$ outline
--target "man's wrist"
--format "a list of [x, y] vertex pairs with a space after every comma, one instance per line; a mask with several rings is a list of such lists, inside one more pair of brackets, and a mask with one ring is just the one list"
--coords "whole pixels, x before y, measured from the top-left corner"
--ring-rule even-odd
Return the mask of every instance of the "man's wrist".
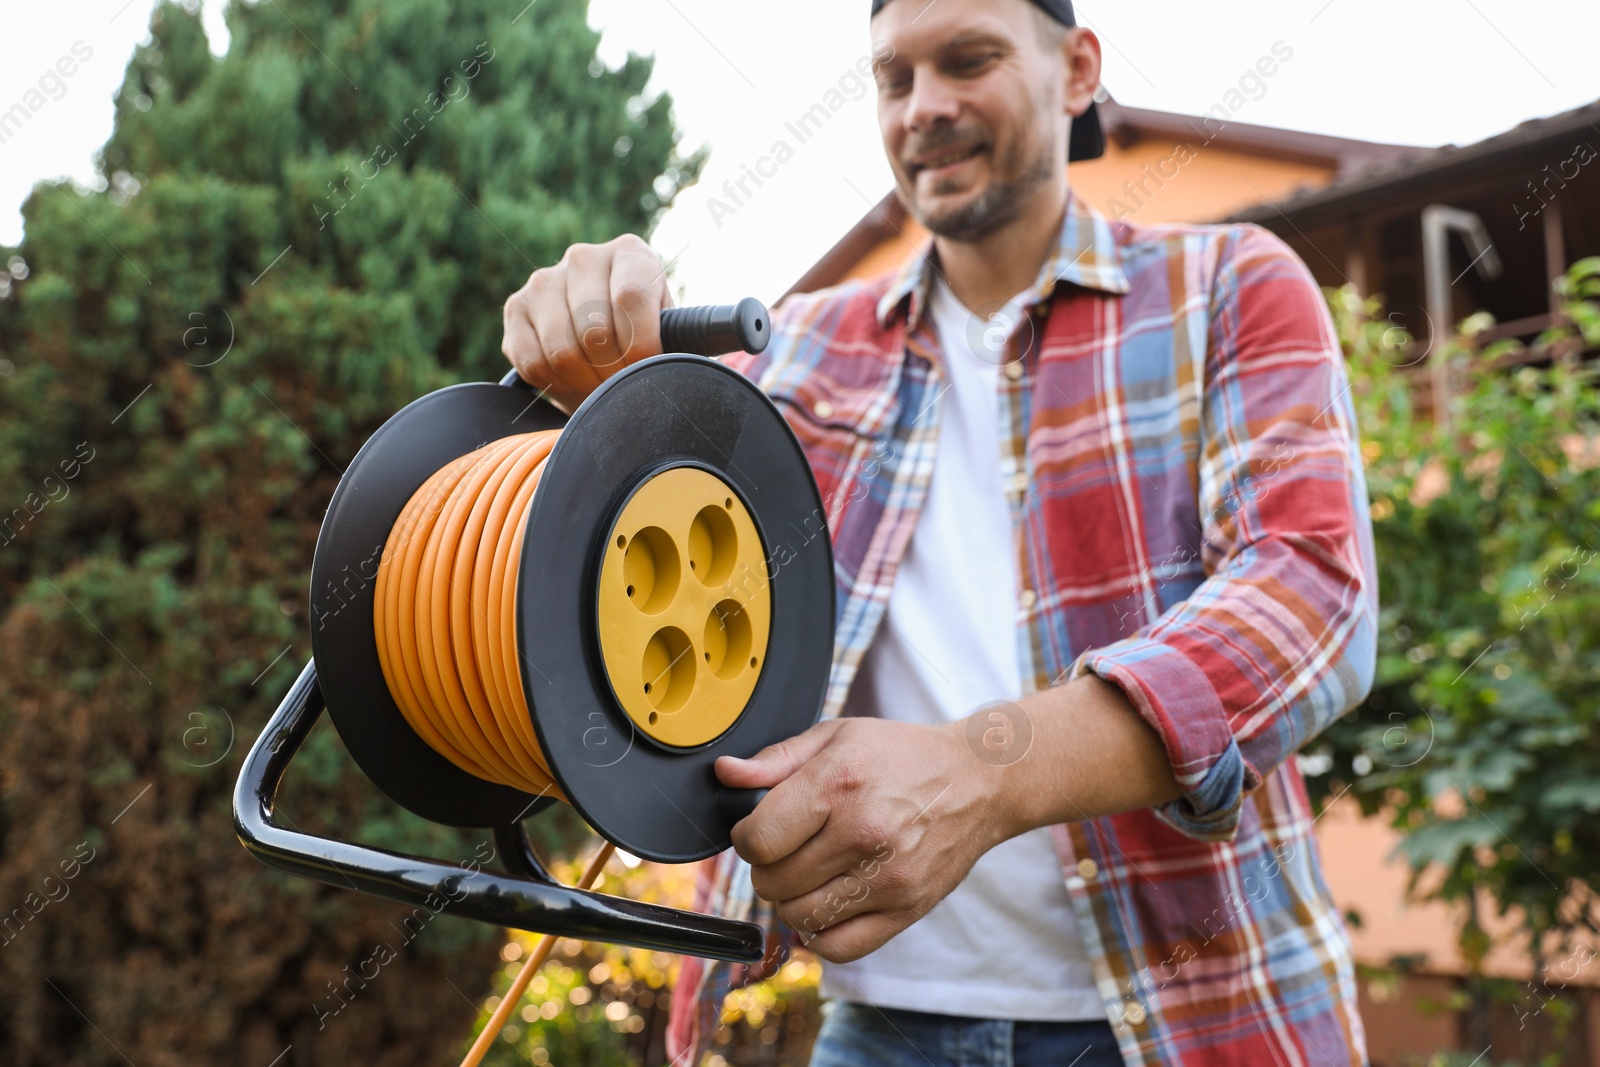
[[950, 733], [952, 744], [958, 746], [958, 766], [965, 770], [964, 783], [968, 790], [981, 798], [981, 808], [987, 815], [976, 831], [981, 837], [986, 850], [1043, 824], [1044, 810], [1026, 782], [1027, 775], [1017, 772], [1017, 767], [1028, 760], [1033, 740], [1031, 716], [1016, 702], [996, 702], [944, 727]]
[[994, 839], [990, 846], [1036, 828], [1160, 805], [1181, 795], [1162, 742], [1116, 685], [1088, 674], [1013, 703], [995, 703], [951, 725], [970, 749], [971, 787], [984, 795], [993, 817], [986, 829]]

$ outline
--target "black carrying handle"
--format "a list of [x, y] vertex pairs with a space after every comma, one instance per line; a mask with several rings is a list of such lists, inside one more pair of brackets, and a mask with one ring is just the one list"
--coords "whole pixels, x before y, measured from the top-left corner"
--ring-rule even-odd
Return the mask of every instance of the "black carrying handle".
[[746, 298], [733, 305], [706, 305], [666, 309], [661, 312], [662, 349], [664, 353], [684, 353], [711, 356], [740, 350], [754, 354], [764, 351], [770, 338], [770, 316], [762, 303], [754, 298]]
[[280, 824], [275, 812], [277, 792], [288, 766], [325, 708], [314, 661], [309, 661], [247, 755], [232, 799], [235, 829], [245, 849], [269, 867], [340, 888], [348, 888], [407, 904], [509, 928], [744, 963], [759, 962], [764, 951], [761, 928], [754, 924], [644, 903], [558, 884], [549, 877], [530, 846], [521, 823], [494, 831], [510, 875], [455, 865], [311, 835]]
[[[771, 319], [766, 307], [756, 298], [746, 298], [733, 305], [704, 305], [663, 309], [660, 315], [660, 330], [663, 354], [682, 353], [711, 357], [734, 351], [743, 351], [754, 354], [764, 351], [771, 337]], [[500, 384], [530, 388], [514, 368], [502, 378]]]

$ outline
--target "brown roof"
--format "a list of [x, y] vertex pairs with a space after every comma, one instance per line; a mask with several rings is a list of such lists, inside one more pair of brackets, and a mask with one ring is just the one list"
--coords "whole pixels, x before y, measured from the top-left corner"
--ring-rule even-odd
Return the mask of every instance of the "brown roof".
[[1231, 215], [1226, 221], [1264, 222], [1281, 214], [1293, 217], [1299, 225], [1315, 225], [1371, 208], [1375, 194], [1389, 200], [1413, 196], [1463, 178], [1484, 179], [1503, 169], [1514, 181], [1527, 174], [1528, 156], [1549, 149], [1572, 150], [1578, 141], [1600, 133], [1600, 100], [1552, 116], [1524, 121], [1510, 130], [1466, 146], [1447, 145], [1437, 148], [1413, 150], [1410, 156], [1379, 163], [1339, 177], [1324, 187], [1302, 189], [1281, 202], [1251, 207]]
[[1432, 151], [1426, 148], [1367, 141], [1245, 123], [1125, 106], [1108, 97], [1099, 102], [1100, 118], [1108, 139], [1125, 148], [1146, 139], [1197, 141], [1207, 146], [1331, 167], [1342, 178], [1362, 172], [1372, 167], [1400, 162]]

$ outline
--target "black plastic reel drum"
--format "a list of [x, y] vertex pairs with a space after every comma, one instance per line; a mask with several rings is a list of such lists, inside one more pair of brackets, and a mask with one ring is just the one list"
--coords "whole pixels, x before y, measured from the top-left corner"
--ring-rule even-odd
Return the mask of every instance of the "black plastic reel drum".
[[[411, 904], [444, 898], [453, 913], [512, 928], [745, 962], [761, 958], [760, 931], [754, 925], [573, 889], [552, 880], [529, 846], [522, 822], [555, 801], [470, 775], [431, 748], [406, 722], [383, 679], [374, 637], [374, 578], [392, 527], [412, 494], [438, 469], [496, 439], [536, 430], [562, 428], [527, 515], [516, 597], [517, 646], [532, 724], [554, 779], [584, 819], [603, 837], [628, 853], [663, 862], [695, 861], [729, 848], [731, 826], [754, 806], [762, 791], [729, 791], [717, 782], [712, 765], [719, 754], [746, 756], [812, 726], [820, 711], [832, 657], [835, 597], [828, 539], [778, 555], [793, 532], [814, 530], [825, 515], [808, 463], [787, 424], [768, 398], [739, 373], [693, 352], [761, 351], [769, 333], [765, 308], [749, 299], [736, 306], [666, 310], [662, 337], [670, 353], [643, 361], [606, 380], [569, 419], [510, 374], [499, 384], [460, 384], [421, 397], [388, 420], [361, 448], [333, 494], [316, 546], [311, 580], [312, 661], [307, 664], [245, 762], [235, 795], [235, 823], [244, 845], [268, 866]], [[393, 800], [425, 819], [451, 826], [494, 829], [510, 873], [499, 875], [298, 833], [272, 819], [276, 788], [324, 705], [357, 765]]]

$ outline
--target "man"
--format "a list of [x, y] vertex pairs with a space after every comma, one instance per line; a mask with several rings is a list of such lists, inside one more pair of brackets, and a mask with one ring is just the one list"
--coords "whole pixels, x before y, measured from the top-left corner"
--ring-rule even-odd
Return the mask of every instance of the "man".
[[[778, 939], [762, 967], [723, 968], [685, 959], [668, 1040], [675, 1067], [696, 1063], [725, 989], [771, 973], [797, 938], [824, 959], [825, 1018], [812, 1064], [1342, 1064], [1366, 1062], [1347, 934], [1322, 878], [1296, 751], [1368, 693], [1374, 668], [1376, 591], [1365, 489], [1340, 349], [1318, 289], [1301, 260], [1260, 227], [1112, 224], [1070, 193], [1066, 163], [1098, 155], [1099, 43], [1062, 0], [872, 0], [880, 131], [902, 201], [934, 237], [899, 273], [784, 301], [766, 354], [725, 357], [777, 401], [812, 462], [835, 545], [839, 614], [834, 668], [819, 725], [748, 760], [718, 759], [722, 782], [772, 790], [702, 877], [700, 904], [762, 920]], [[660, 260], [636, 237], [575, 248], [507, 301], [504, 350], [524, 377], [570, 409], [617, 367], [660, 351], [656, 317], [669, 300]]]

